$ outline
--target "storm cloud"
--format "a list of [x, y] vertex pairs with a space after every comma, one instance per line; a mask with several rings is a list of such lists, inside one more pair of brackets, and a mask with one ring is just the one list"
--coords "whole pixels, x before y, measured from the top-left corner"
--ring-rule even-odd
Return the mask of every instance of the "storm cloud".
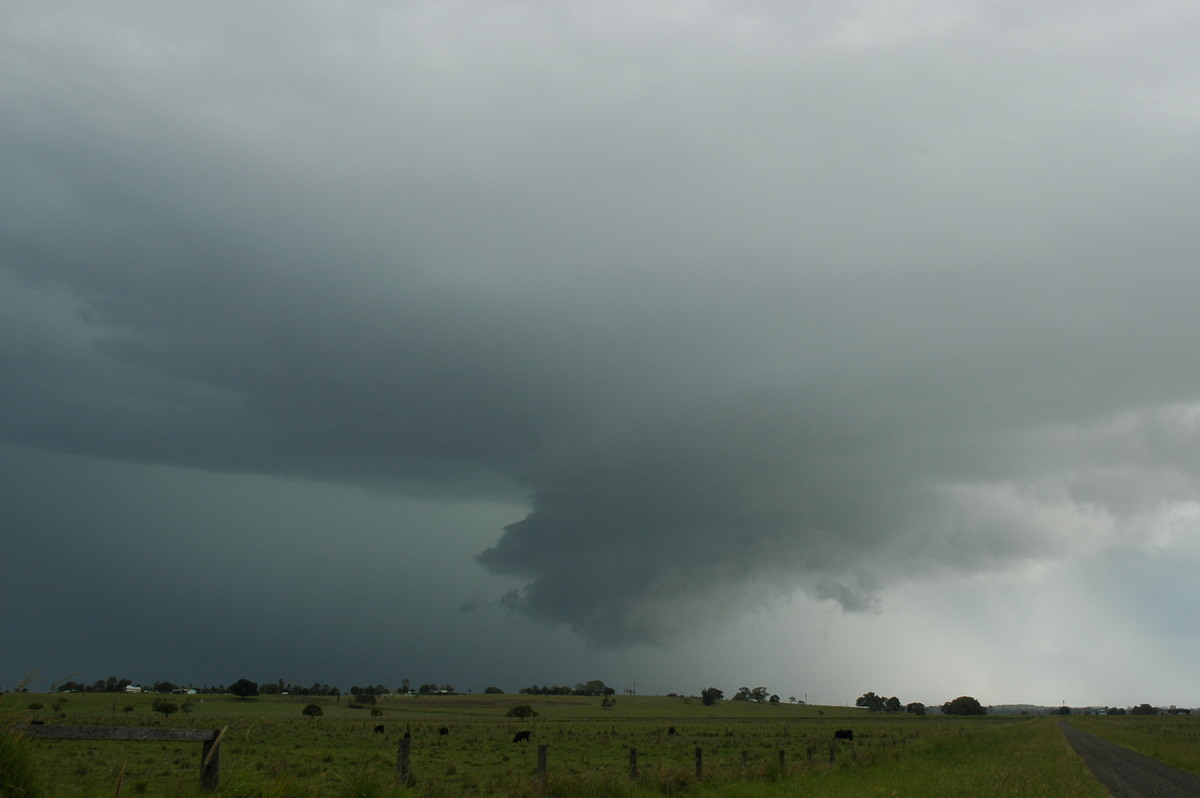
[[723, 4], [358, 3], [170, 8], [155, 3], [43, 4], [7, 3], [0, 38], [0, 441], [24, 449], [222, 473], [292, 477], [424, 500], [505, 502], [526, 509], [475, 551], [479, 567], [520, 584], [488, 599], [609, 648], [695, 637], [800, 594], [857, 612], [885, 609], [889, 591], [912, 582], [1167, 545], [1197, 504], [1200, 322], [1194, 210], [1200, 202], [1194, 12], [1167, 3], [1098, 9], [1092, 4]]

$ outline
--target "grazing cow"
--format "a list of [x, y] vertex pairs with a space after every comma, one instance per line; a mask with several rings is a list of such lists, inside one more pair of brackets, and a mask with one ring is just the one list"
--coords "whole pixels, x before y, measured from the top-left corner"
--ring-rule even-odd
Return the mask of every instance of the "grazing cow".
[[848, 729], [840, 729], [835, 731], [834, 738], [836, 740], [842, 740], [853, 741], [853, 731]]
[[381, 734], [385, 732], [385, 728], [384, 725], [376, 725], [374, 728], [374, 733]]
[[439, 728], [438, 732], [440, 736], [444, 736], [448, 735], [450, 731], [448, 727], [443, 727]]
[[676, 730], [674, 726], [670, 726], [668, 730], [668, 735], [673, 736], [676, 734]]
[[514, 743], [519, 742], [529, 742], [531, 735], [531, 731], [527, 730], [523, 730], [517, 732], [514, 736], [513, 741]]

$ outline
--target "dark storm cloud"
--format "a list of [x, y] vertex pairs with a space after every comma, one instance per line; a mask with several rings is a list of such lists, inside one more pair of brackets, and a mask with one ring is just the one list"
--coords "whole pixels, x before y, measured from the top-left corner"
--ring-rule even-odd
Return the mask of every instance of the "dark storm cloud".
[[[1200, 394], [1192, 343], [1200, 338], [1192, 210], [1200, 198], [1188, 81], [1197, 63], [1170, 43], [1195, 19], [1167, 20], [1153, 7], [1129, 19], [927, 10], [901, 18], [869, 5], [827, 14], [671, 6], [557, 13], [531, 5], [418, 4], [393, 11], [366, 3], [345, 14], [287, 7], [230, 28], [222, 8], [185, 17], [133, 3], [102, 17], [79, 9], [44, 18], [36, 5], [15, 4], [4, 41], [0, 218], [0, 435], [26, 447], [223, 471], [295, 475], [426, 497], [521, 499], [531, 508], [478, 557], [485, 567], [526, 583], [503, 603], [604, 644], [665, 640], [802, 590], [855, 611], [875, 607], [890, 584], [943, 569], [994, 569], [1101, 545], [1121, 522], [1164, 498], [1195, 499], [1191, 424], [1180, 420]], [[1106, 474], [1134, 473], [1121, 497], [1105, 489]]]

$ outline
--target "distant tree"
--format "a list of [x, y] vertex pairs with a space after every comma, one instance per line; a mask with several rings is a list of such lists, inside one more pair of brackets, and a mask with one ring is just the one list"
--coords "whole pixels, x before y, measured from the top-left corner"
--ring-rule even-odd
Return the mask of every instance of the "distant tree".
[[757, 686], [750, 691], [750, 700], [761, 703], [767, 702], [769, 698], [769, 692], [765, 686]]
[[310, 703], [303, 708], [302, 713], [305, 716], [311, 719], [319, 717], [323, 715], [323, 709], [319, 705]]
[[611, 695], [615, 693], [614, 689], [608, 687], [602, 680], [592, 680], [582, 684], [577, 684], [572, 691], [572, 695], [591, 696]]
[[484, 694], [503, 694], [504, 692], [500, 687], [490, 686], [485, 689]]
[[868, 709], [873, 712], [883, 711], [885, 708], [885, 699], [872, 691], [859, 697], [856, 701], [856, 706]]
[[1106, 714], [1111, 715], [1127, 715], [1125, 708], [1110, 707], [1106, 709]]
[[259, 695], [258, 684], [245, 678], [241, 678], [228, 688], [229, 693], [243, 699], [247, 699]]
[[731, 700], [738, 701], [749, 701], [751, 698], [751, 689], [745, 686], [741, 686]]
[[175, 702], [166, 698], [156, 698], [152, 704], [152, 711], [162, 714], [165, 718], [169, 718], [169, 716], [178, 712], [179, 708]]
[[610, 695], [606, 695], [602, 697], [601, 704], [602, 708], [611, 708], [616, 705], [616, 700], [614, 696]]
[[779, 704], [781, 701], [780, 697], [776, 694], [772, 694], [769, 699], [769, 703], [774, 704]]
[[703, 705], [711, 706], [724, 699], [723, 691], [714, 687], [709, 687], [701, 690], [701, 697]]
[[983, 715], [987, 714], [986, 708], [983, 707], [978, 700], [970, 696], [961, 696], [953, 700], [945, 703], [941, 707], [943, 714], [954, 715]]
[[920, 702], [913, 702], [906, 705], [906, 711], [911, 714], [922, 715], [926, 715], [926, 706]]
[[194, 703], [191, 699], [186, 699], [181, 703], [180, 709], [183, 714], [190, 714], [194, 707]]
[[371, 716], [377, 717], [383, 715], [383, 710], [376, 707], [372, 707], [370, 711]]
[[1159, 714], [1158, 709], [1148, 703], [1144, 703], [1129, 709], [1129, 714], [1134, 715], [1155, 715]]
[[506, 711], [506, 717], [516, 718], [522, 720], [539, 715], [530, 705], [517, 705]]
[[1064, 715], [1068, 715], [1072, 714], [1071, 708], [1065, 705], [1063, 705], [1056, 710], [1057, 714]]

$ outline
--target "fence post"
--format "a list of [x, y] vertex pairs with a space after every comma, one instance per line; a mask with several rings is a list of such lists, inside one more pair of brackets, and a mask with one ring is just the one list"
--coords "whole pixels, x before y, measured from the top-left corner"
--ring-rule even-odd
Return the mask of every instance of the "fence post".
[[219, 778], [220, 756], [220, 741], [229, 726], [225, 726], [212, 740], [205, 740], [202, 744], [200, 775], [200, 791], [214, 791], [218, 788]]
[[637, 749], [632, 746], [629, 751], [630, 779], [636, 779], [638, 775], [637, 758]]
[[786, 768], [786, 757], [784, 749], [780, 749], [778, 753], [779, 765], [780, 770], [785, 772]]
[[695, 750], [695, 768], [696, 778], [700, 779], [702, 775], [702, 748], [698, 747]]
[[537, 752], [537, 766], [539, 777], [545, 780], [547, 773], [547, 753], [548, 745], [544, 744], [539, 744]]
[[413, 781], [410, 768], [411, 737], [402, 737], [399, 741], [398, 748], [397, 771], [396, 777], [398, 782], [406, 786], [411, 785]]
[[744, 773], [747, 770], [749, 765], [748, 760], [748, 750], [742, 750], [741, 753], [742, 768]]

